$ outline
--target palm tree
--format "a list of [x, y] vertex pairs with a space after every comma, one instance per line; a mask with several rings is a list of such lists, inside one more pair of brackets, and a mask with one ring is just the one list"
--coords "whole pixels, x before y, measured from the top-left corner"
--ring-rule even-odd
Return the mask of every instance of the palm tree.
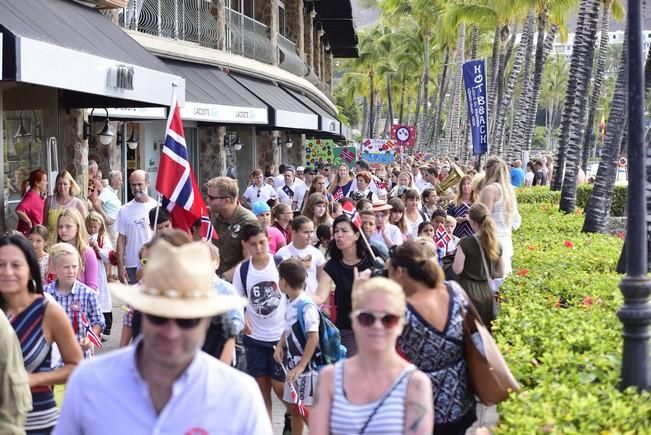
[[553, 149], [553, 138], [552, 134], [556, 126], [557, 110], [560, 100], [563, 96], [566, 88], [569, 71], [569, 64], [563, 55], [555, 55], [546, 64], [543, 75], [541, 95], [541, 102], [546, 108], [546, 149]]
[[[587, 166], [594, 137], [594, 127], [596, 110], [598, 106], [604, 77], [609, 38], [609, 26], [611, 7], [613, 4], [613, 0], [602, 0], [602, 13], [600, 27], [601, 37], [595, 70], [588, 114], [588, 118], [586, 132], [583, 139], [583, 148], [581, 166], [584, 171], [587, 171]], [[624, 18], [616, 15], [622, 12], [616, 3], [612, 9], [616, 19]]]
[[623, 51], [622, 49], [618, 76], [609, 114], [604, 145], [601, 151], [601, 158], [591, 196], [585, 208], [585, 218], [582, 232], [605, 232], [611, 204], [618, 167], [619, 151], [628, 117], [627, 98], [628, 89], [627, 84], [628, 62], [627, 38], [625, 34]]
[[[572, 96], [568, 93], [565, 104], [572, 104], [570, 123], [567, 136], [561, 135], [560, 139], [561, 147], [565, 146], [567, 153], [566, 173], [563, 180], [560, 204], [560, 210], [569, 213], [574, 212], [576, 199], [577, 169], [581, 161], [582, 141], [585, 130], [585, 121], [587, 101], [587, 92], [592, 71], [595, 48], [594, 43], [598, 26], [599, 8], [599, 0], [582, 0], [579, 10], [579, 16], [584, 15], [584, 23], [583, 32], [577, 32], [573, 47], [571, 74], [573, 68], [577, 75], [576, 80], [576, 92]], [[578, 66], [574, 69], [575, 60]], [[575, 58], [575, 51], [578, 52]]]
[[498, 155], [503, 155], [503, 148], [504, 136], [507, 118], [509, 114], [509, 110], [514, 92], [517, 79], [520, 74], [523, 63], [525, 59], [525, 52], [529, 43], [533, 37], [533, 31], [535, 15], [530, 13], [525, 24], [521, 37], [520, 45], [516, 54], [508, 81], [504, 89], [504, 96], [496, 101], [498, 104], [498, 110], [495, 119], [495, 125], [490, 143]]

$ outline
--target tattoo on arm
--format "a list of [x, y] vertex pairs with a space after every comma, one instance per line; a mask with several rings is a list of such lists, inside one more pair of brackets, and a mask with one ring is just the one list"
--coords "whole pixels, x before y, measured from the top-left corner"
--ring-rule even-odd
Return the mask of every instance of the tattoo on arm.
[[428, 411], [427, 407], [421, 404], [414, 401], [410, 401], [406, 403], [406, 408], [411, 410], [413, 414], [413, 420], [408, 426], [409, 433], [417, 433], [424, 418]]

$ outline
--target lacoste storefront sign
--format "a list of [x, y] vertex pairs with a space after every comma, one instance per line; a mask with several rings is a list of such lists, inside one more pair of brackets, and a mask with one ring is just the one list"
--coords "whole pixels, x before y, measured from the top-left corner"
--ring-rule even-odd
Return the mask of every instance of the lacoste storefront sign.
[[263, 108], [255, 108], [231, 106], [201, 103], [197, 103], [186, 101], [185, 107], [181, 108], [181, 116], [184, 120], [188, 120], [210, 122], [238, 123], [247, 124], [268, 124], [267, 109]]

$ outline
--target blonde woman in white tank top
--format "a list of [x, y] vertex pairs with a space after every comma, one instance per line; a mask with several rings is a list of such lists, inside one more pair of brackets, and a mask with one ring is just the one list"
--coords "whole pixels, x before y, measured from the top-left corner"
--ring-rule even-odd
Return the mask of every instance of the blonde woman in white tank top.
[[396, 351], [396, 341], [403, 329], [406, 306], [405, 297], [401, 287], [396, 282], [383, 278], [373, 278], [354, 288], [352, 296], [352, 325], [358, 348], [355, 356], [326, 367], [320, 372], [315, 401], [310, 412], [309, 426], [311, 435], [388, 433], [431, 434], [433, 429], [434, 412], [432, 402], [432, 388], [430, 378], [399, 356]]
[[479, 202], [483, 203], [487, 207], [496, 226], [497, 235], [502, 247], [502, 252], [505, 276], [509, 274], [512, 270], [513, 243], [512, 242], [512, 230], [518, 229], [521, 223], [521, 217], [517, 209], [517, 200], [510, 183], [510, 178], [507, 165], [503, 160], [495, 156], [491, 156], [486, 163], [486, 172], [482, 187], [479, 193]]

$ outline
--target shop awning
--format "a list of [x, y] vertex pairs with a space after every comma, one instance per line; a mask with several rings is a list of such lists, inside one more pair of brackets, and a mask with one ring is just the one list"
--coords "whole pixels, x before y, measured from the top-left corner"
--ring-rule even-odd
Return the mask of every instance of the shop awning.
[[267, 105], [238, 82], [217, 67], [165, 59], [164, 61], [173, 72], [186, 80], [186, 104], [181, 110], [181, 115], [184, 120], [225, 123], [266, 125], [269, 121]]
[[319, 116], [319, 130], [330, 134], [337, 135], [341, 135], [341, 124], [334, 114], [322, 107], [302, 92], [283, 86], [283, 88], [301, 103]]
[[306, 107], [296, 101], [292, 96], [279, 86], [274, 83], [238, 74], [232, 73], [231, 76], [265, 103], [269, 108], [272, 115], [269, 124], [275, 127], [282, 128], [302, 130], [318, 130], [319, 126], [319, 119], [317, 115]]
[[27, 1], [23, 0], [1, 0], [0, 5], [0, 32], [4, 37], [4, 54], [2, 79], [52, 87], [84, 94], [90, 94], [148, 105], [170, 105], [173, 84], [177, 85], [177, 98], [182, 105], [185, 99], [185, 81], [171, 72], [163, 62], [150, 53], [109, 19], [94, 9], [68, 0]]

